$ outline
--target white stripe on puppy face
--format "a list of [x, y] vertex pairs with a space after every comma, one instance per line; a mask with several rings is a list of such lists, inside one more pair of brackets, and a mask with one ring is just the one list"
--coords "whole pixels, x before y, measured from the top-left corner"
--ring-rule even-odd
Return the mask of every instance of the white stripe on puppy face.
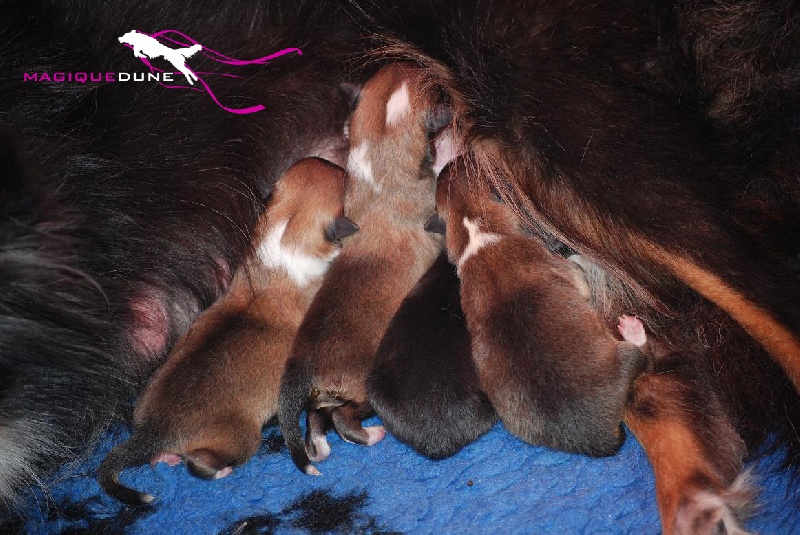
[[257, 253], [259, 258], [268, 269], [284, 269], [291, 279], [300, 287], [305, 287], [311, 280], [324, 276], [331, 262], [339, 253], [339, 249], [334, 250], [332, 254], [324, 258], [308, 255], [296, 248], [286, 248], [281, 242], [287, 226], [288, 220], [277, 225], [271, 229], [258, 248]]
[[369, 157], [370, 147], [368, 142], [364, 140], [356, 147], [350, 150], [348, 158], [347, 169], [350, 176], [367, 183], [372, 186], [376, 192], [380, 191], [380, 185], [376, 183]]
[[458, 262], [458, 270], [460, 271], [465, 261], [469, 258], [474, 255], [482, 248], [488, 245], [499, 242], [501, 238], [498, 234], [481, 232], [478, 225], [465, 216], [463, 220], [463, 223], [469, 234], [469, 241]]
[[399, 89], [393, 93], [387, 102], [386, 111], [386, 123], [387, 127], [393, 126], [399, 123], [410, 111], [410, 98], [407, 84], [404, 82]]

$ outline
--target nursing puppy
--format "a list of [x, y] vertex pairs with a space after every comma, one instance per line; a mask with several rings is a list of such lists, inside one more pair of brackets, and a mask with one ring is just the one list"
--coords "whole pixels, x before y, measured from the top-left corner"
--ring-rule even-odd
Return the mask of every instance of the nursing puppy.
[[[310, 463], [308, 452], [316, 461], [326, 457], [330, 451], [324, 438], [326, 414], [343, 439], [370, 446], [384, 437], [383, 427], [361, 428], [360, 420], [371, 412], [365, 384], [379, 343], [390, 321], [403, 299], [441, 251], [441, 239], [424, 231], [425, 222], [434, 212], [435, 184], [429, 138], [444, 119], [435, 113], [436, 95], [423, 86], [417, 69], [406, 63], [386, 65], [365, 84], [349, 124], [350, 150], [348, 169], [350, 179], [345, 199], [345, 214], [359, 225], [360, 232], [348, 240], [313, 302], [298, 332], [281, 384], [279, 420], [286, 443], [297, 466], [309, 474], [320, 474]], [[304, 447], [298, 419], [304, 409], [309, 409], [309, 453]]]
[[375, 368], [369, 377], [367, 387], [372, 407], [392, 434], [421, 453], [433, 458], [449, 457], [488, 431], [497, 422], [497, 416], [479, 382], [476, 368], [471, 356], [471, 340], [461, 308], [459, 280], [454, 267], [443, 252], [406, 298], [392, 320], [380, 344], [375, 359]]
[[[4, 511], [28, 486], [43, 486], [54, 468], [88, 454], [113, 422], [130, 421], [133, 400], [194, 319], [222, 295], [231, 277], [251, 246], [251, 233], [275, 181], [293, 163], [306, 156], [329, 156], [341, 144], [348, 147], [340, 132], [350, 109], [338, 90], [341, 82], [354, 79], [347, 59], [358, 47], [360, 31], [332, 0], [305, 0], [254, 11], [251, 1], [231, 0], [222, 9], [191, 0], [179, 6], [149, 2], [139, 6], [113, 1], [99, 11], [87, 10], [83, 0], [56, 5], [34, 2], [1, 7], [0, 58], [4, 71], [23, 64], [33, 71], [131, 70], [141, 64], [116, 38], [134, 28], [153, 30], [172, 28], [199, 39], [213, 49], [243, 59], [256, 58], [283, 48], [301, 46], [304, 54], [276, 58], [267, 67], [234, 72], [242, 77], [214, 77], [213, 90], [223, 104], [236, 107], [263, 102], [264, 111], [240, 118], [220, 109], [204, 92], [166, 89], [154, 83], [72, 84], [33, 84], [4, 78], [0, 123], [11, 130], [21, 159], [19, 172], [5, 159], [6, 139], [0, 140], [0, 365], [5, 371], [0, 386], [0, 511]], [[218, 71], [225, 68], [196, 57], [198, 68]], [[22, 38], [17, 28], [30, 23], [31, 33]], [[337, 28], [320, 34], [320, 27]]]
[[146, 462], [178, 463], [182, 457], [193, 475], [208, 479], [224, 477], [255, 454], [261, 442], [261, 427], [276, 414], [280, 379], [295, 333], [332, 260], [338, 255], [342, 238], [356, 231], [356, 227], [342, 216], [345, 178], [344, 170], [320, 159], [303, 159], [290, 168], [277, 184], [269, 208], [261, 217], [254, 235], [255, 255], [236, 272], [227, 294], [201, 316], [181, 339], [165, 364], [158, 370], [139, 400], [134, 412], [134, 433], [129, 441], [117, 447], [108, 455], [99, 468], [99, 482], [108, 494], [130, 505], [148, 504], [154, 497], [121, 485], [118, 478], [121, 469]]
[[626, 342], [620, 342], [613, 338], [600, 315], [589, 305], [589, 291], [581, 272], [567, 260], [550, 252], [542, 242], [524, 233], [511, 207], [492, 199], [488, 185], [469, 182], [465, 159], [458, 159], [440, 175], [437, 193], [437, 209], [446, 224], [448, 255], [457, 266], [461, 284], [461, 302], [472, 338], [472, 354], [481, 384], [506, 427], [515, 435], [530, 443], [594, 455], [608, 455], [617, 450], [624, 437], [620, 427], [631, 383], [648, 363], [643, 349], [647, 341], [643, 326], [638, 319], [622, 316], [618, 328]]
[[[197, 314], [216, 300], [244, 254], [265, 193], [290, 163], [317, 152], [320, 142], [342, 131], [335, 90], [343, 80], [354, 80], [351, 59], [376, 52], [384, 62], [390, 38], [397, 56], [446, 66], [451, 87], [462, 94], [475, 134], [499, 138], [515, 150], [519, 172], [502, 196], [531, 203], [530, 219], [623, 278], [642, 304], [643, 292], [655, 298], [660, 321], [646, 320], [660, 341], [666, 337], [689, 365], [683, 378], [694, 377], [690, 395], [673, 396], [674, 363], [664, 363], [640, 391], [703, 430], [704, 462], [726, 466], [710, 489], [716, 492], [733, 484], [745, 451], [754, 454], [777, 432], [788, 463], [800, 465], [800, 396], [786, 377], [792, 361], [784, 354], [781, 370], [759, 345], [695, 293], [678, 284], [628, 233], [639, 230], [661, 247], [696, 258], [730, 286], [753, 294], [774, 316], [798, 303], [797, 272], [780, 267], [797, 262], [800, 239], [798, 160], [800, 93], [796, 57], [800, 20], [793, 0], [712, 3], [590, 0], [566, 3], [554, 0], [445, 3], [438, 0], [264, 1], [256, 10], [248, 0], [231, 0], [220, 6], [194, 0], [180, 3], [111, 1], [94, 10], [88, 1], [14, 3], [3, 10], [0, 63], [16, 76], [3, 77], [0, 121], [12, 128], [30, 174], [1, 194], [0, 363], [8, 372], [0, 387], [0, 501], [12, 500], [24, 486], [44, 481], [53, 468], [85, 451], [113, 420], [126, 418], [132, 396]], [[82, 71], [88, 67], [117, 71], [138, 61], [115, 39], [132, 28], [178, 28], [218, 50], [249, 59], [285, 47], [301, 46], [305, 54], [277, 60], [245, 77], [214, 80], [216, 94], [267, 105], [257, 116], [232, 118], [195, 91], [166, 90], [155, 84], [52, 84], [24, 82], [19, 70]], [[652, 458], [693, 449], [682, 433], [664, 433], [663, 419], [636, 431]], [[735, 426], [736, 449], [691, 406], [709, 407], [714, 396]], [[675, 453], [672, 467], [655, 462], [657, 484], [683, 492], [672, 476], [688, 459]], [[708, 209], [738, 242], [707, 232]], [[663, 499], [665, 533], [680, 499]], [[5, 186], [17, 171], [0, 161]], [[639, 414], [653, 416], [653, 403], [643, 403]], [[729, 308], [734, 303], [719, 294], [709, 296]], [[735, 255], [748, 254], [754, 261], [743, 264]]]

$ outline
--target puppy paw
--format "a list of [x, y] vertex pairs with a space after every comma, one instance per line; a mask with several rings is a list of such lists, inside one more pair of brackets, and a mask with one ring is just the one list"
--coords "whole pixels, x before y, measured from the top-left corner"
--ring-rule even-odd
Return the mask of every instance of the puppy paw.
[[165, 463], [169, 466], [176, 466], [182, 462], [181, 456], [173, 453], [163, 453], [155, 457], [151, 462], [152, 466], [161, 462]]
[[223, 460], [226, 456], [221, 455], [220, 453], [206, 448], [200, 448], [187, 453], [184, 459], [188, 470], [193, 476], [203, 479], [220, 479], [231, 474], [233, 469], [230, 463]]
[[644, 346], [648, 340], [642, 323], [638, 318], [625, 315], [623, 315], [619, 318], [618, 329], [624, 340], [640, 347]]
[[331, 448], [325, 435], [317, 435], [312, 438], [312, 448], [307, 448], [307, 452], [311, 461], [316, 462], [320, 462], [328, 458], [331, 453]]
[[229, 466], [228, 466], [218, 471], [213, 475], [212, 479], [221, 479], [228, 476], [233, 473], [233, 468]]
[[367, 434], [368, 439], [365, 444], [367, 446], [371, 446], [379, 442], [384, 438], [386, 434], [386, 429], [382, 426], [371, 426], [369, 427], [365, 427], [364, 430]]

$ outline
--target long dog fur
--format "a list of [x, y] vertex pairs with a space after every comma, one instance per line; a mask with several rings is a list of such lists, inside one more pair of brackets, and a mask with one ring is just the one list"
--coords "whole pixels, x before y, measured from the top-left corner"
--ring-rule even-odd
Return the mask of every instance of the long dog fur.
[[[348, 105], [334, 106], [341, 81], [361, 81], [384, 58], [416, 60], [449, 93], [466, 138], [493, 137], [504, 149], [483, 155], [475, 162], [545, 241], [556, 239], [597, 262], [620, 283], [610, 302], [633, 299], [654, 335], [676, 350], [656, 367], [701, 370], [688, 388], [634, 387], [637, 401], [652, 393], [669, 410], [669, 397], [712, 399], [713, 419], [743, 441], [724, 455], [713, 489], [732, 488], [745, 451], [754, 455], [774, 432], [792, 464], [800, 464], [800, 416], [797, 296], [800, 235], [798, 161], [800, 73], [793, 53], [800, 47], [800, 12], [794, 2], [607, 1], [473, 1], [454, 4], [442, 0], [230, 3], [214, 7], [213, 20], [202, 2], [176, 6], [115, 3], [116, 17], [108, 17], [83, 0], [54, 3], [43, 1], [1, 8], [0, 56], [4, 69], [0, 122], [13, 131], [20, 158], [3, 139], [0, 270], [0, 367], [8, 371], [0, 388], [0, 450], [9, 461], [0, 472], [0, 495], [9, 500], [56, 465], [69, 460], [126, 408], [133, 393], [195, 316], [216, 299], [247, 247], [248, 235], [271, 182], [294, 160], [314, 153], [341, 128]], [[116, 70], [134, 60], [127, 49], [107, 46], [134, 26], [143, 32], [176, 27], [230, 55], [254, 57], [284, 47], [302, 47], [304, 56], [283, 58], [218, 86], [221, 94], [250, 95], [269, 105], [256, 119], [229, 116], [196, 94], [145, 84], [23, 84], [23, 71]], [[695, 420], [690, 426], [710, 451], [721, 441]], [[654, 405], [634, 403], [632, 410], [646, 416]]]

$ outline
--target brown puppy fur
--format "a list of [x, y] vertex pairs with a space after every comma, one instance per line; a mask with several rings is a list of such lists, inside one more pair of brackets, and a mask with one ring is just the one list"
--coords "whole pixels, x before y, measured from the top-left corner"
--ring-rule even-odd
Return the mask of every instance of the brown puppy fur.
[[[434, 212], [435, 185], [429, 139], [439, 120], [435, 112], [435, 95], [424, 88], [415, 67], [408, 64], [392, 64], [383, 68], [366, 83], [349, 125], [350, 151], [348, 166], [350, 177], [345, 203], [345, 212], [362, 230], [347, 241], [301, 325], [281, 385], [279, 422], [294, 462], [308, 474], [320, 473], [310, 464], [308, 452], [315, 461], [326, 457], [330, 451], [324, 438], [326, 413], [342, 437], [356, 443], [371, 445], [384, 437], [383, 427], [363, 429], [359, 421], [371, 411], [366, 390], [366, 382], [380, 340], [403, 299], [432, 263], [441, 249], [441, 239], [424, 231], [424, 224]], [[309, 451], [304, 447], [298, 419], [304, 409], [309, 409]]]
[[472, 353], [482, 385], [504, 424], [511, 432], [529, 443], [593, 455], [607, 455], [617, 450], [624, 437], [620, 427], [631, 383], [648, 363], [642, 347], [648, 342], [640, 320], [623, 315], [618, 327], [626, 342], [613, 338], [602, 318], [590, 305], [588, 287], [579, 270], [567, 260], [550, 252], [542, 242], [524, 233], [511, 207], [493, 199], [487, 184], [469, 184], [465, 160], [459, 159], [442, 173], [437, 192], [437, 208], [447, 227], [447, 250], [451, 260], [457, 265], [461, 284], [462, 305], [472, 337]]
[[289, 169], [276, 186], [270, 206], [260, 219], [254, 235], [255, 255], [236, 272], [227, 294], [200, 317], [180, 340], [169, 359], [157, 372], [139, 400], [134, 412], [134, 431], [131, 439], [113, 450], [99, 468], [99, 481], [107, 493], [131, 505], [149, 503], [154, 497], [120, 485], [118, 475], [126, 466], [164, 461], [175, 465], [182, 456], [193, 475], [214, 479], [228, 475], [233, 467], [245, 462], [259, 449], [262, 425], [277, 414], [279, 381], [296, 331], [333, 258], [337, 257], [341, 235], [354, 229], [342, 216], [345, 178], [343, 170], [318, 158], [303, 159]]

